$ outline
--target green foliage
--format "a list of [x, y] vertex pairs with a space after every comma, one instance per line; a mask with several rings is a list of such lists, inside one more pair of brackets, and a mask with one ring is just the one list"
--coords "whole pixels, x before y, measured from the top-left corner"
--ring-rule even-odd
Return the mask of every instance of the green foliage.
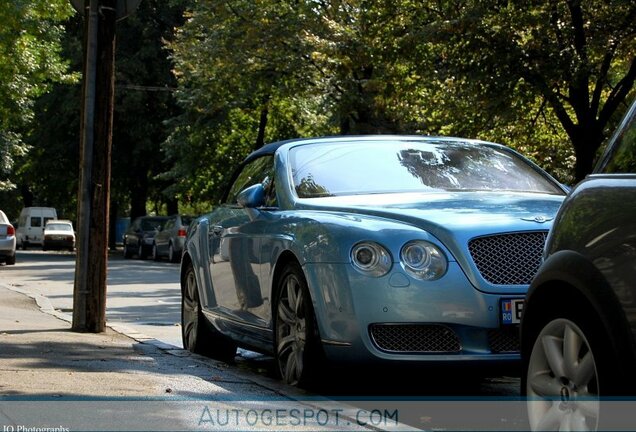
[[4, 1], [0, 10], [0, 97], [0, 190], [14, 187], [8, 176], [12, 170], [14, 159], [25, 154], [28, 149], [23, 139], [33, 118], [33, 104], [35, 99], [45, 93], [53, 82], [73, 82], [78, 76], [67, 73], [67, 62], [62, 58], [60, 42], [64, 28], [59, 24], [71, 15], [72, 9], [68, 0], [34, 0], [32, 1]]
[[613, 128], [631, 96], [636, 72], [636, 4], [630, 0], [501, 2], [496, 0], [432, 1], [391, 0], [282, 0], [278, 2], [237, 0], [219, 2], [204, 0], [195, 2], [173, 45], [176, 72], [180, 87], [177, 96], [184, 110], [165, 148], [176, 162], [168, 176], [178, 180], [174, 192], [194, 201], [217, 199], [224, 179], [243, 156], [266, 140], [335, 133], [415, 133], [452, 135], [486, 139], [510, 145], [541, 164], [562, 181], [572, 182], [588, 172], [606, 133]]
[[481, 118], [498, 130], [503, 126], [522, 127], [534, 134], [535, 130], [527, 128], [533, 118], [540, 120], [540, 138], [548, 135], [552, 126], [558, 121], [561, 137], [568, 137], [576, 158], [575, 177], [578, 181], [591, 170], [594, 158], [605, 136], [614, 126], [616, 117], [623, 112], [636, 78], [636, 3], [630, 0], [550, 1], [511, 1], [507, 2], [470, 0], [463, 2], [438, 2], [438, 7], [421, 21], [422, 37], [428, 41], [432, 51], [440, 59], [438, 68], [441, 81], [457, 81], [465, 94], [472, 95], [475, 105], [487, 118]]
[[170, 168], [171, 161], [161, 148], [161, 143], [165, 141], [172, 128], [164, 122], [179, 114], [174, 98], [176, 83], [172, 71], [173, 66], [165, 46], [173, 38], [174, 28], [182, 25], [186, 0], [142, 0], [136, 12], [118, 24], [116, 47], [116, 79], [111, 196], [111, 203], [121, 215], [126, 215], [132, 218], [146, 214], [148, 203], [152, 202], [151, 208], [163, 208], [165, 203], [168, 213], [176, 212], [176, 197], [170, 192], [170, 182], [159, 176]]

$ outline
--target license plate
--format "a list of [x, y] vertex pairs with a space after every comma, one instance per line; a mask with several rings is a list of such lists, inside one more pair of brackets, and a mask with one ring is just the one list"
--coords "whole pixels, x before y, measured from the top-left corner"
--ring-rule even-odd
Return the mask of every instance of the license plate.
[[500, 305], [501, 321], [503, 325], [510, 325], [519, 324], [520, 322], [524, 304], [524, 298], [510, 298], [506, 299], [500, 299]]

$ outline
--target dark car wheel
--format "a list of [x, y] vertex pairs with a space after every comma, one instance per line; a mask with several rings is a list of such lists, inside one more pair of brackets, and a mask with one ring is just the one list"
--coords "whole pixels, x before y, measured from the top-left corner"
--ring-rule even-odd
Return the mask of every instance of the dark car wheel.
[[143, 243], [139, 243], [138, 246], [137, 254], [138, 258], [142, 260], [146, 259], [146, 251], [143, 245]]
[[214, 358], [226, 361], [232, 360], [236, 353], [237, 346], [230, 340], [219, 334], [205, 318], [201, 309], [196, 279], [193, 267], [191, 263], [186, 270], [182, 283], [181, 319], [182, 337], [182, 341], [184, 348], [192, 352], [208, 356]]
[[13, 256], [7, 257], [5, 261], [6, 265], [15, 265], [16, 261], [16, 255], [14, 254]]
[[531, 330], [530, 341], [534, 341], [524, 366], [525, 372], [522, 376], [522, 386], [528, 398], [528, 416], [532, 430], [584, 429], [597, 430], [604, 425], [604, 417], [600, 397], [620, 395], [622, 382], [617, 373], [619, 363], [612, 351], [610, 338], [603, 330], [603, 325], [591, 309], [578, 304], [558, 312], [554, 307], [545, 307], [542, 311], [543, 316]]
[[123, 254], [125, 259], [129, 259], [132, 257], [133, 253], [130, 249], [130, 248], [125, 242], [124, 247]]
[[311, 300], [304, 275], [298, 264], [292, 263], [285, 268], [279, 281], [274, 320], [275, 330], [275, 357], [279, 372], [283, 381], [288, 384], [306, 387], [315, 384], [318, 380], [321, 367], [324, 361], [324, 355], [317, 329], [316, 321]]

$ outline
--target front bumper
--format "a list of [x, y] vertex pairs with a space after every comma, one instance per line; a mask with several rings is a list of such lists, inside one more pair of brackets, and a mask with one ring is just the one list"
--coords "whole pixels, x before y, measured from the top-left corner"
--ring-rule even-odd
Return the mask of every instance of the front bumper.
[[500, 322], [500, 299], [504, 297], [524, 297], [524, 292], [515, 296], [483, 293], [472, 286], [456, 262], [451, 262], [445, 276], [435, 282], [426, 282], [413, 279], [397, 268], [381, 278], [373, 278], [360, 274], [347, 264], [306, 264], [305, 270], [325, 351], [330, 358], [339, 361], [395, 361], [418, 362], [469, 362], [484, 363], [500, 361], [519, 361], [518, 330], [517, 326], [503, 326]]

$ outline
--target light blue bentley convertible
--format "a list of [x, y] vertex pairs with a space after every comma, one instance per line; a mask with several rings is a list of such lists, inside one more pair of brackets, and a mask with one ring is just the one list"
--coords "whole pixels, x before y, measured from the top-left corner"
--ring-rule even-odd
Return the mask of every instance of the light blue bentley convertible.
[[233, 358], [238, 346], [273, 354], [284, 382], [304, 386], [326, 362], [415, 362], [491, 364], [519, 362], [518, 324], [526, 290], [538, 268], [547, 232], [567, 190], [530, 161], [504, 146], [487, 142], [453, 138], [409, 136], [364, 136], [294, 140], [270, 144], [252, 153], [236, 172], [221, 204], [213, 211], [197, 219], [189, 229], [181, 266], [183, 344], [186, 349], [220, 358]]

